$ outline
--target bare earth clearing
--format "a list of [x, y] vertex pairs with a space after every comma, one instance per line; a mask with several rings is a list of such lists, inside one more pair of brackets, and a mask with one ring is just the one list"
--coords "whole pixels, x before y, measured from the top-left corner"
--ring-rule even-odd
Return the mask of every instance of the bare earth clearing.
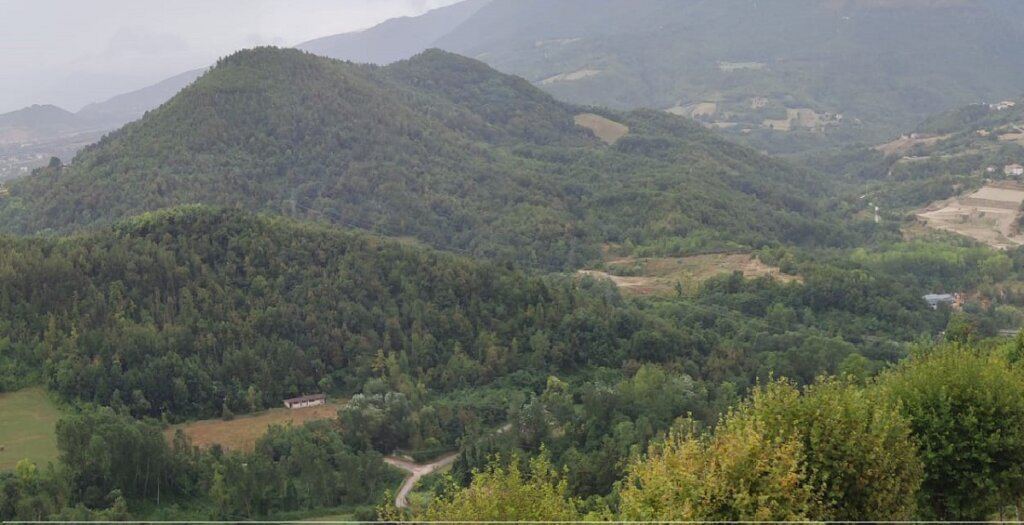
[[582, 69], [572, 72], [555, 75], [542, 80], [538, 84], [543, 85], [547, 85], [558, 82], [581, 80], [590, 77], [600, 74], [603, 70], [587, 69]]
[[1024, 187], [1011, 183], [994, 183], [985, 186], [976, 192], [965, 197], [959, 197], [935, 203], [917, 213], [917, 217], [930, 228], [952, 232], [969, 237], [998, 249], [1005, 249], [1024, 244], [1024, 238], [1020, 234], [1017, 224], [1021, 205], [1024, 201]]
[[[634, 295], [661, 295], [674, 293], [678, 282], [687, 291], [694, 291], [701, 282], [718, 275], [739, 271], [747, 278], [752, 278], [768, 276], [784, 282], [801, 281], [800, 277], [782, 273], [779, 268], [767, 265], [749, 254], [710, 254], [677, 258], [623, 258], [610, 260], [606, 262], [610, 272], [595, 270], [580, 270], [577, 274], [609, 279], [624, 293]], [[627, 268], [629, 273], [638, 275], [625, 276], [615, 275], [613, 273], [626, 273]]]
[[629, 128], [622, 124], [592, 113], [584, 113], [575, 116], [574, 120], [577, 125], [591, 130], [596, 136], [609, 145], [613, 144], [619, 139], [624, 136], [629, 132]]
[[668, 109], [666, 111], [673, 114], [692, 118], [702, 116], [712, 116], [718, 111], [718, 104], [715, 102], [700, 102], [686, 105], [678, 105]]
[[172, 439], [177, 429], [182, 429], [191, 439], [194, 445], [205, 448], [218, 444], [229, 450], [250, 451], [254, 449], [256, 441], [265, 434], [266, 430], [272, 425], [281, 425], [290, 424], [300, 426], [307, 422], [322, 419], [335, 418], [341, 405], [333, 403], [323, 405], [298, 409], [276, 408], [253, 415], [240, 416], [232, 420], [212, 419], [181, 424], [172, 426], [164, 432], [168, 440]]
[[1016, 132], [1012, 133], [1007, 133], [1001, 134], [997, 137], [1000, 141], [1009, 142], [1014, 142], [1020, 145], [1024, 146], [1024, 132]]
[[762, 126], [768, 128], [781, 131], [789, 131], [795, 127], [811, 129], [819, 129], [831, 122], [830, 117], [818, 113], [812, 109], [808, 108], [786, 108], [787, 115], [786, 118], [777, 120], [767, 119], [762, 122]]

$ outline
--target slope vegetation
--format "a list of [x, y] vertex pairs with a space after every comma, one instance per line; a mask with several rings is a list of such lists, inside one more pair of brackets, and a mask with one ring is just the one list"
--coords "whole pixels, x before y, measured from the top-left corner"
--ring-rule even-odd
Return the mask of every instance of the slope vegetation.
[[[226, 205], [324, 221], [417, 239], [437, 247], [549, 268], [577, 267], [598, 257], [603, 242], [627, 242], [673, 253], [777, 243], [842, 243], [849, 235], [829, 221], [813, 199], [828, 188], [820, 178], [717, 138], [692, 121], [653, 111], [614, 113], [579, 108], [557, 101], [520, 78], [501, 74], [479, 62], [436, 50], [384, 68], [348, 64], [296, 51], [266, 48], [241, 52], [227, 58], [168, 103], [82, 152], [68, 169], [43, 170], [9, 186], [9, 196], [0, 199], [0, 227], [13, 232], [64, 231], [187, 202]], [[630, 129], [610, 147], [573, 120], [582, 113], [598, 114]]]

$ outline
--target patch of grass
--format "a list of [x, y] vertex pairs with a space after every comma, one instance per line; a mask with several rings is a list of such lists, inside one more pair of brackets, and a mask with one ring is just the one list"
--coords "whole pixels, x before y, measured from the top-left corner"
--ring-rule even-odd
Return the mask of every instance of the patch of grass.
[[605, 278], [614, 282], [625, 295], [669, 295], [675, 293], [677, 284], [686, 292], [691, 293], [696, 292], [700, 283], [718, 275], [740, 271], [747, 279], [768, 276], [783, 282], [801, 281], [800, 277], [782, 273], [780, 269], [766, 264], [749, 254], [709, 254], [684, 257], [644, 258], [629, 257], [610, 259], [605, 262], [606, 271], [590, 270], [579, 270], [578, 274], [587, 274], [599, 278]]
[[290, 423], [298, 427], [309, 421], [334, 418], [342, 405], [334, 403], [328, 403], [324, 405], [299, 409], [275, 408], [251, 415], [239, 416], [229, 421], [218, 419], [211, 419], [192, 422], [171, 426], [165, 433], [168, 439], [172, 439], [177, 429], [182, 429], [191, 439], [194, 445], [201, 447], [209, 447], [217, 443], [229, 450], [252, 451], [257, 440], [264, 435], [267, 429], [272, 425], [278, 424], [282, 425]]
[[592, 113], [584, 113], [575, 116], [574, 120], [577, 125], [591, 130], [599, 139], [610, 145], [614, 143], [629, 132], [629, 128], [622, 124]]
[[55, 427], [61, 414], [56, 405], [52, 402], [42, 387], [32, 387], [9, 393], [0, 394], [0, 470], [12, 470], [19, 460], [27, 458], [40, 465], [56, 460], [58, 453], [56, 444]]

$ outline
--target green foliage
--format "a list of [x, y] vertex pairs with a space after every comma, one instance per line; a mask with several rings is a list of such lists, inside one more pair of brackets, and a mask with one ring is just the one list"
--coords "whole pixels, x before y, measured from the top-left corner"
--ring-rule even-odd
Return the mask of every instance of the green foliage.
[[[571, 280], [553, 281], [404, 244], [237, 212], [189, 208], [137, 218], [98, 233], [61, 240], [3, 238], [0, 309], [12, 327], [8, 336], [16, 353], [1, 355], [2, 369], [41, 368], [51, 389], [62, 397], [124, 406], [135, 416], [212, 417], [248, 411], [254, 405], [278, 404], [282, 398], [326, 389], [357, 393], [366, 380], [382, 376], [390, 388], [415, 398], [418, 382], [441, 391], [480, 385], [531, 362], [555, 368], [585, 362], [615, 364], [626, 350], [610, 334], [619, 315], [601, 321], [598, 312], [615, 312], [604, 292], [585, 293]], [[518, 343], [537, 333], [548, 334], [550, 344], [533, 356]], [[588, 338], [574, 335], [587, 326]]]
[[619, 487], [623, 519], [666, 520], [780, 520], [807, 519], [837, 521], [864, 519], [881, 520], [905, 520], [913, 517], [922, 471], [911, 436], [910, 426], [893, 405], [884, 402], [874, 391], [833, 379], [823, 379], [801, 393], [789, 382], [777, 381], [755, 390], [752, 397], [726, 416], [711, 435], [698, 436], [692, 428], [652, 447], [645, 459], [634, 463]]
[[803, 444], [796, 438], [783, 440], [770, 437], [772, 431], [761, 420], [738, 413], [728, 415], [712, 436], [700, 437], [691, 430], [670, 436], [666, 442], [651, 448], [646, 459], [633, 464], [619, 489], [621, 517], [626, 520], [681, 521], [795, 521], [809, 518], [815, 503], [814, 494], [804, 482], [805, 477], [800, 458]]
[[887, 520], [909, 520], [915, 516], [916, 498], [923, 474], [909, 423], [894, 404], [888, 402], [874, 390], [868, 390], [837, 379], [822, 378], [801, 393], [792, 384], [782, 381], [771, 383], [754, 391], [748, 410], [779, 437], [799, 439], [803, 444], [801, 461], [806, 477], [805, 483], [815, 496], [814, 518], [828, 521]]
[[485, 470], [474, 472], [472, 482], [469, 487], [444, 494], [433, 502], [423, 516], [418, 516], [416, 520], [437, 521], [569, 521], [580, 520], [579, 503], [568, 496], [566, 480], [552, 465], [546, 455], [542, 453], [528, 462], [527, 468], [521, 469], [515, 457], [506, 468], [495, 462]]
[[961, 345], [949, 345], [921, 351], [884, 377], [881, 384], [887, 394], [900, 405], [920, 446], [920, 457], [924, 467], [921, 511], [937, 519], [985, 519], [1006, 504], [1019, 501], [1023, 479], [1020, 467], [1024, 460], [1024, 383], [1019, 370], [1013, 369], [999, 357]]

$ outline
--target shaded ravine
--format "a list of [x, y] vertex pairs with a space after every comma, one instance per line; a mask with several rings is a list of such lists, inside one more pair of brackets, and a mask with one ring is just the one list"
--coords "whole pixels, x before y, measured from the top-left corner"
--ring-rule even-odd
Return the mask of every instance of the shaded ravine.
[[408, 502], [407, 497], [409, 493], [415, 485], [422, 477], [434, 472], [439, 469], [451, 464], [453, 464], [460, 454], [456, 452], [445, 455], [429, 463], [422, 464], [413, 462], [403, 458], [394, 456], [388, 456], [382, 459], [387, 463], [395, 467], [406, 471], [410, 473], [404, 481], [395, 498], [395, 506], [399, 508], [404, 508], [408, 507]]

